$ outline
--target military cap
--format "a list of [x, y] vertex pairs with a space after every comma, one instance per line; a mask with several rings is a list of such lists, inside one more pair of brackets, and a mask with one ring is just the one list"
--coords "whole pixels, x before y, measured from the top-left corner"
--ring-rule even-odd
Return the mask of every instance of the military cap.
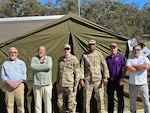
[[96, 44], [96, 41], [94, 40], [90, 40], [88, 44]]
[[69, 44], [65, 44], [64, 47], [64, 49], [67, 48], [71, 49], [71, 46]]

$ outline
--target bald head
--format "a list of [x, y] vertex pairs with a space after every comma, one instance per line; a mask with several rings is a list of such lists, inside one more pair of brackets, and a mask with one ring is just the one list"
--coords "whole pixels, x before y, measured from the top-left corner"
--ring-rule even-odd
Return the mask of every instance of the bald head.
[[46, 54], [46, 50], [44, 46], [39, 46], [38, 51], [39, 58], [40, 57], [44, 57]]
[[9, 50], [9, 52], [14, 51], [16, 51], [18, 54], [18, 50], [14, 47], [10, 47]]

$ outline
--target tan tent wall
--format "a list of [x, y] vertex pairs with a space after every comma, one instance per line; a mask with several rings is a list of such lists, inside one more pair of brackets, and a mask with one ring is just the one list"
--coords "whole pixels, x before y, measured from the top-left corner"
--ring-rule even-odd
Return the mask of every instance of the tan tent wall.
[[[12, 46], [16, 47], [18, 49], [19, 53], [19, 58], [25, 61], [28, 69], [26, 87], [26, 93], [25, 97], [26, 101], [26, 112], [33, 113], [34, 109], [32, 105], [33, 105], [32, 83], [32, 73], [30, 67], [30, 61], [33, 56], [37, 55], [37, 49], [40, 45], [44, 45], [46, 47], [47, 51], [47, 55], [51, 56], [53, 60], [53, 84], [55, 83], [57, 71], [57, 62], [60, 56], [63, 55], [63, 47], [65, 43], [68, 43], [72, 45], [72, 53], [75, 54], [79, 60], [82, 54], [82, 53], [88, 49], [88, 42], [91, 38], [97, 41], [97, 50], [101, 51], [104, 55], [105, 56], [109, 55], [110, 53], [109, 49], [109, 45], [112, 41], [117, 43], [119, 48], [119, 52], [123, 54], [127, 54], [127, 49], [126, 47], [128, 38], [120, 36], [112, 31], [96, 24], [76, 15], [69, 14], [59, 19], [34, 30], [20, 37], [15, 37], [17, 38], [8, 41], [0, 45], [0, 63], [1, 65], [4, 61], [4, 60], [8, 59], [8, 49]], [[129, 109], [128, 83], [128, 79], [126, 79], [125, 82], [125, 91], [124, 89], [125, 95], [125, 109]], [[54, 110], [56, 110], [56, 95], [55, 84], [54, 87], [54, 94], [53, 96]], [[2, 113], [5, 109], [3, 108], [4, 104], [4, 99], [3, 97], [0, 103], [0, 113]], [[142, 107], [142, 105], [140, 101], [138, 104], [138, 108]], [[0, 94], [4, 97], [4, 94], [1, 90]], [[1, 84], [0, 83], [1, 89], [3, 89], [3, 85]], [[107, 102], [107, 95], [105, 95], [106, 97], [106, 104]], [[92, 113], [96, 113], [95, 111]], [[116, 102], [117, 104], [117, 99]]]

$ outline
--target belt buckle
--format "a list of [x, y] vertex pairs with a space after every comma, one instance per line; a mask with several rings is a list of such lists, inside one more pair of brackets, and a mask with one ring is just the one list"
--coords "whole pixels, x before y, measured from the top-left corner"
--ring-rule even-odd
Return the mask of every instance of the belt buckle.
[[113, 77], [109, 78], [113, 81], [115, 80]]

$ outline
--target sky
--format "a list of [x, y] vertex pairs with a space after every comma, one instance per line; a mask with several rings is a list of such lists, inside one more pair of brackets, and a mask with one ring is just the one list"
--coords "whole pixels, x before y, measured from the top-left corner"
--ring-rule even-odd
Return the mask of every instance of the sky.
[[[143, 7], [145, 3], [150, 2], [150, 0], [120, 0], [124, 2], [123, 3], [127, 4], [126, 3], [132, 4], [131, 3], [133, 2], [137, 4], [141, 7]], [[49, 0], [38, 0], [39, 2], [44, 3]], [[51, 0], [55, 3], [56, 0]], [[80, 0], [80, 1], [81, 1], [82, 0]]]

